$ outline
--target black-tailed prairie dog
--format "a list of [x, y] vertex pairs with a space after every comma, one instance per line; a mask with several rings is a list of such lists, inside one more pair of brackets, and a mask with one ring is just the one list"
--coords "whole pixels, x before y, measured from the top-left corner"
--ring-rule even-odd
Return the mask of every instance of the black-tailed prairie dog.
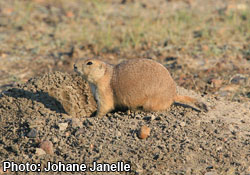
[[107, 113], [116, 108], [142, 109], [146, 111], [163, 111], [169, 108], [173, 102], [186, 103], [191, 103], [195, 104], [199, 102], [196, 99], [186, 96], [177, 95], [176, 90], [176, 85], [167, 69], [159, 63], [148, 59], [133, 59], [125, 61], [117, 65], [111, 65], [103, 61], [96, 59], [86, 59], [88, 60], [78, 61], [74, 66], [74, 70], [88, 82], [91, 88], [91, 90], [97, 102], [98, 107], [97, 112], [98, 117], [104, 116]]

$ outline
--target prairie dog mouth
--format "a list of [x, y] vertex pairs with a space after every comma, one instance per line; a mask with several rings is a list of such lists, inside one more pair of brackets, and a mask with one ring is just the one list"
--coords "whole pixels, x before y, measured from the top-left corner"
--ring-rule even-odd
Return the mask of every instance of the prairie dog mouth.
[[74, 72], [75, 72], [79, 75], [81, 75], [81, 72], [79, 71], [77, 66], [76, 65], [75, 63], [74, 65]]

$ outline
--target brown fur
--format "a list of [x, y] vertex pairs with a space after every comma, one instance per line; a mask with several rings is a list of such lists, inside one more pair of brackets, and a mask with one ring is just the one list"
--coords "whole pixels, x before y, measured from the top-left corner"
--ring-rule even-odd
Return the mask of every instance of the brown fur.
[[177, 95], [176, 90], [176, 85], [168, 71], [164, 66], [157, 62], [147, 59], [134, 59], [125, 61], [115, 66], [110, 65], [100, 60], [94, 59], [89, 59], [82, 62], [78, 62], [74, 67], [75, 71], [85, 79], [88, 81], [91, 87], [93, 95], [94, 95], [98, 105], [97, 116], [103, 116], [108, 112], [118, 107], [126, 107], [132, 109], [142, 108], [143, 110], [150, 111], [160, 111], [167, 110], [173, 102], [190, 103], [197, 103], [196, 99], [186, 96]]

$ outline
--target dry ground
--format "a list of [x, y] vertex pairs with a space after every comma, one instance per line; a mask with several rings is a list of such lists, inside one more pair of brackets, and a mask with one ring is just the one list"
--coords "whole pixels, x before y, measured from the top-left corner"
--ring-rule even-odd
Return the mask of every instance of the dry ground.
[[[26, 161], [45, 164], [49, 160], [53, 162], [62, 161], [66, 163], [79, 162], [77, 163], [106, 162], [126, 161], [132, 165], [132, 171], [128, 174], [204, 174], [209, 172], [216, 174], [250, 174], [250, 102], [250, 0], [244, 0], [156, 0], [128, 1], [108, 0], [75, 0], [71, 1], [61, 0], [8, 0], [0, 2], [0, 92], [0, 161], [9, 160], [20, 162]], [[208, 104], [209, 113], [198, 112], [192, 109], [181, 106], [173, 106], [169, 112], [161, 113], [149, 113], [128, 111], [112, 113], [102, 119], [87, 118], [96, 109], [96, 105], [84, 81], [72, 74], [72, 65], [76, 59], [84, 57], [100, 58], [113, 63], [117, 63], [124, 59], [145, 58], [157, 60], [168, 68], [178, 85], [187, 89], [180, 88], [180, 93], [194, 96]], [[42, 140], [49, 140], [53, 143], [54, 155], [40, 155], [36, 152]], [[150, 137], [145, 140], [139, 140], [136, 134], [141, 125], [148, 125], [152, 130]], [[60, 129], [61, 123], [68, 128]]]

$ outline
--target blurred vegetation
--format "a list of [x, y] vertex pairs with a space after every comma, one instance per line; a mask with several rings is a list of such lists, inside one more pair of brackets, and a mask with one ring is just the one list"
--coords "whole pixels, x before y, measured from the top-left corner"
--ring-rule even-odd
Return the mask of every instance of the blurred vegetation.
[[[137, 49], [144, 47], [152, 47], [165, 46], [167, 41], [176, 47], [186, 49], [193, 54], [201, 51], [207, 56], [215, 56], [222, 55], [230, 45], [235, 48], [231, 51], [235, 54], [240, 51], [237, 45], [241, 45], [249, 43], [250, 33], [250, 10], [246, 10], [208, 9], [204, 11], [197, 9], [182, 8], [175, 10], [149, 8], [137, 3], [130, 3], [123, 5], [117, 1], [112, 3], [110, 1], [96, 0], [75, 1], [68, 2], [64, 0], [46, 1], [28, 1], [14, 0], [6, 5], [1, 1], [5, 17], [1, 17], [2, 25], [6, 25], [7, 30], [1, 34], [1, 48], [18, 47], [12, 51], [16, 51], [31, 50], [36, 54], [56, 48], [63, 47], [69, 43], [84, 45], [92, 45], [99, 51], [110, 51], [114, 49], [128, 50]], [[199, 48], [204, 45], [208, 46], [203, 49]], [[14, 39], [18, 42], [10, 42]]]
[[249, 0], [223, 0], [219, 1], [213, 0], [184, 0], [174, 1], [156, 0], [126, 1], [122, 3], [118, 0], [74, 0], [70, 1], [64, 0], [5, 0], [0, 2], [0, 77], [0, 85], [18, 82], [49, 71], [59, 69], [65, 71], [72, 70], [72, 64], [75, 59], [86, 57], [98, 57], [116, 63], [119, 59], [130, 58], [148, 58], [157, 60], [164, 64], [173, 73], [173, 77], [179, 85], [199, 91], [216, 92], [220, 87], [214, 88], [211, 82], [222, 81], [221, 86], [229, 84], [234, 75], [239, 73], [244, 75], [245, 81], [230, 98], [241, 96], [247, 97], [250, 90], [249, 66], [250, 54], [250, 19]]

